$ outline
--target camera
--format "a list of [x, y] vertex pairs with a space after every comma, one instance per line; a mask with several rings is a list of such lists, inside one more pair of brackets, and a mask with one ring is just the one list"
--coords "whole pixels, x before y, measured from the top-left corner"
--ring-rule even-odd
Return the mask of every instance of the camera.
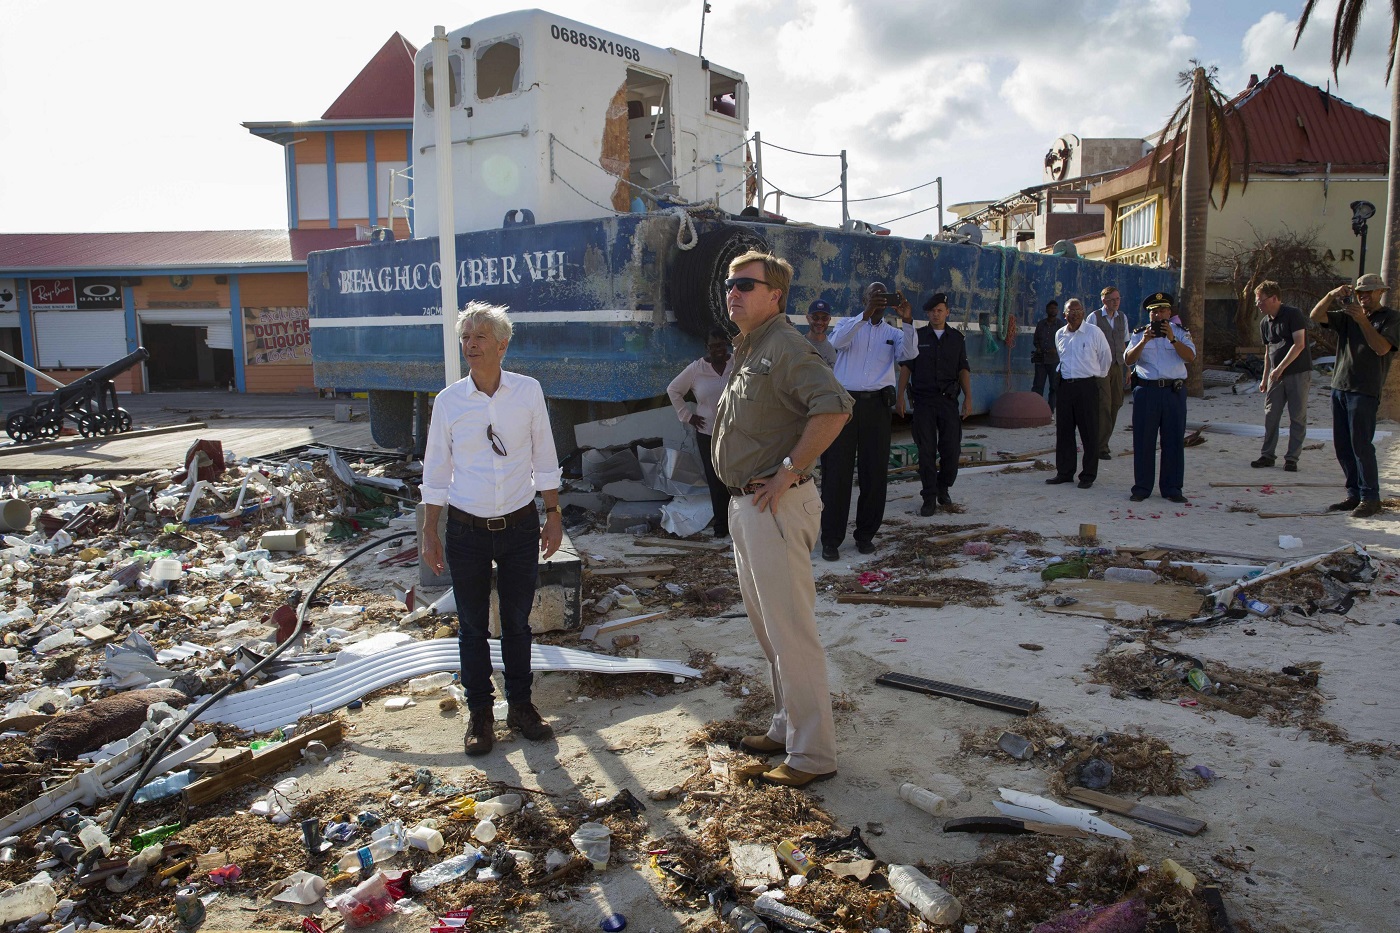
[[898, 307], [902, 300], [902, 294], [899, 292], [884, 292], [877, 295], [878, 303], [886, 307]]

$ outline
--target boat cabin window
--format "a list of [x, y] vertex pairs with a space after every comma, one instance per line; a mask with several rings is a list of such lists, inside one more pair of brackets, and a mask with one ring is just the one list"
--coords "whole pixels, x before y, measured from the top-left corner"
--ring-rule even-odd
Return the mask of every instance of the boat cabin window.
[[[449, 108], [456, 108], [461, 101], [463, 62], [460, 54], [454, 52], [448, 54], [449, 70]], [[432, 112], [434, 107], [434, 90], [433, 67], [432, 62], [428, 61], [423, 68], [423, 95], [427, 112]]]
[[667, 76], [628, 68], [626, 80], [628, 150], [627, 177], [637, 187], [654, 190], [672, 181], [673, 175], [672, 167], [674, 142], [672, 132], [670, 85]]
[[711, 69], [709, 73], [709, 108], [710, 112], [736, 119], [740, 118], [738, 96], [739, 80]]
[[519, 37], [510, 37], [484, 43], [476, 49], [476, 96], [479, 101], [514, 93], [520, 89], [521, 46]]

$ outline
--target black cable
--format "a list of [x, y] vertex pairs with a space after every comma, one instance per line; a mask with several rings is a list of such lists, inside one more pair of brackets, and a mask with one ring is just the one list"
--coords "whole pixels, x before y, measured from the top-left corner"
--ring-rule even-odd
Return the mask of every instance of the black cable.
[[[184, 731], [209, 707], [240, 686], [270, 663], [303, 633], [308, 609], [319, 590], [329, 578], [351, 561], [370, 550], [411, 535], [417, 531], [404, 531], [369, 542], [356, 549], [324, 573], [311, 587], [298, 609], [296, 627], [274, 650], [233, 681], [226, 685], [185, 715], [184, 720], [168, 733], [156, 748], [121, 799], [106, 828], [109, 839], [114, 836], [135, 796], [166, 751]], [[85, 855], [76, 868], [75, 877], [82, 877], [88, 869], [90, 859]]]

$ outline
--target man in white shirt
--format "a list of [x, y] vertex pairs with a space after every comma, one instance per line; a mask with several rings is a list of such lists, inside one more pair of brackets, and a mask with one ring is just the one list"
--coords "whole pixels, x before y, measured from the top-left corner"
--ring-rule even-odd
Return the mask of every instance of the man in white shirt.
[[1102, 332], [1108, 343], [1112, 357], [1111, 366], [1099, 383], [1098, 446], [1097, 454], [1101, 460], [1111, 460], [1110, 437], [1116, 425], [1116, 419], [1124, 400], [1127, 369], [1124, 357], [1129, 335], [1126, 315], [1119, 313], [1121, 295], [1115, 287], [1107, 286], [1101, 292], [1101, 307], [1088, 316], [1088, 322], [1094, 324]]
[[[541, 385], [534, 379], [501, 369], [513, 329], [506, 308], [473, 301], [460, 314], [457, 329], [470, 374], [437, 394], [429, 428], [421, 491], [426, 508], [421, 558], [436, 574], [450, 567], [458, 613], [461, 677], [467, 699], [469, 726], [463, 745], [468, 756], [488, 754], [494, 743], [492, 663], [488, 641], [493, 560], [495, 565], [506, 698], [509, 706], [507, 725], [532, 741], [548, 740], [554, 733], [532, 704], [530, 612], [533, 604], [540, 555], [550, 557], [562, 543], [562, 522], [557, 498], [561, 475]], [[446, 554], [437, 530], [443, 509], [448, 512]], [[546, 516], [542, 528], [534, 501], [537, 491], [544, 499]]]
[[1066, 324], [1055, 333], [1055, 340], [1060, 360], [1061, 381], [1057, 399], [1056, 422], [1057, 433], [1056, 476], [1046, 480], [1050, 486], [1074, 481], [1076, 429], [1083, 449], [1083, 458], [1078, 487], [1084, 489], [1091, 488], [1097, 476], [1099, 453], [1098, 434], [1100, 381], [1109, 375], [1114, 356], [1100, 328], [1086, 322], [1082, 302], [1072, 297], [1064, 305]]
[[873, 540], [882, 523], [886, 497], [891, 429], [891, 412], [895, 403], [896, 367], [904, 352], [904, 333], [884, 320], [887, 310], [896, 310], [904, 320], [912, 320], [912, 309], [901, 293], [888, 293], [884, 283], [875, 282], [866, 287], [864, 312], [844, 319], [833, 329], [830, 340], [837, 352], [835, 371], [836, 379], [855, 401], [852, 417], [822, 457], [822, 559], [829, 561], [839, 560], [839, 546], [844, 540], [849, 519], [853, 477], [858, 463], [860, 492], [857, 504], [854, 537], [860, 554], [874, 553]]

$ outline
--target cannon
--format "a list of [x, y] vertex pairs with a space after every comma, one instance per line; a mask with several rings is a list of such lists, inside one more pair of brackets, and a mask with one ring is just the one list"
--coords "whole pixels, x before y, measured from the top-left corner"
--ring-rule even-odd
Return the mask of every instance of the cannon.
[[6, 434], [17, 443], [56, 437], [61, 433], [65, 418], [72, 421], [82, 436], [91, 437], [129, 431], [132, 425], [130, 413], [118, 406], [113, 378], [149, 358], [149, 351], [139, 346], [135, 351], [53, 392], [47, 397], [9, 415], [6, 422]]

